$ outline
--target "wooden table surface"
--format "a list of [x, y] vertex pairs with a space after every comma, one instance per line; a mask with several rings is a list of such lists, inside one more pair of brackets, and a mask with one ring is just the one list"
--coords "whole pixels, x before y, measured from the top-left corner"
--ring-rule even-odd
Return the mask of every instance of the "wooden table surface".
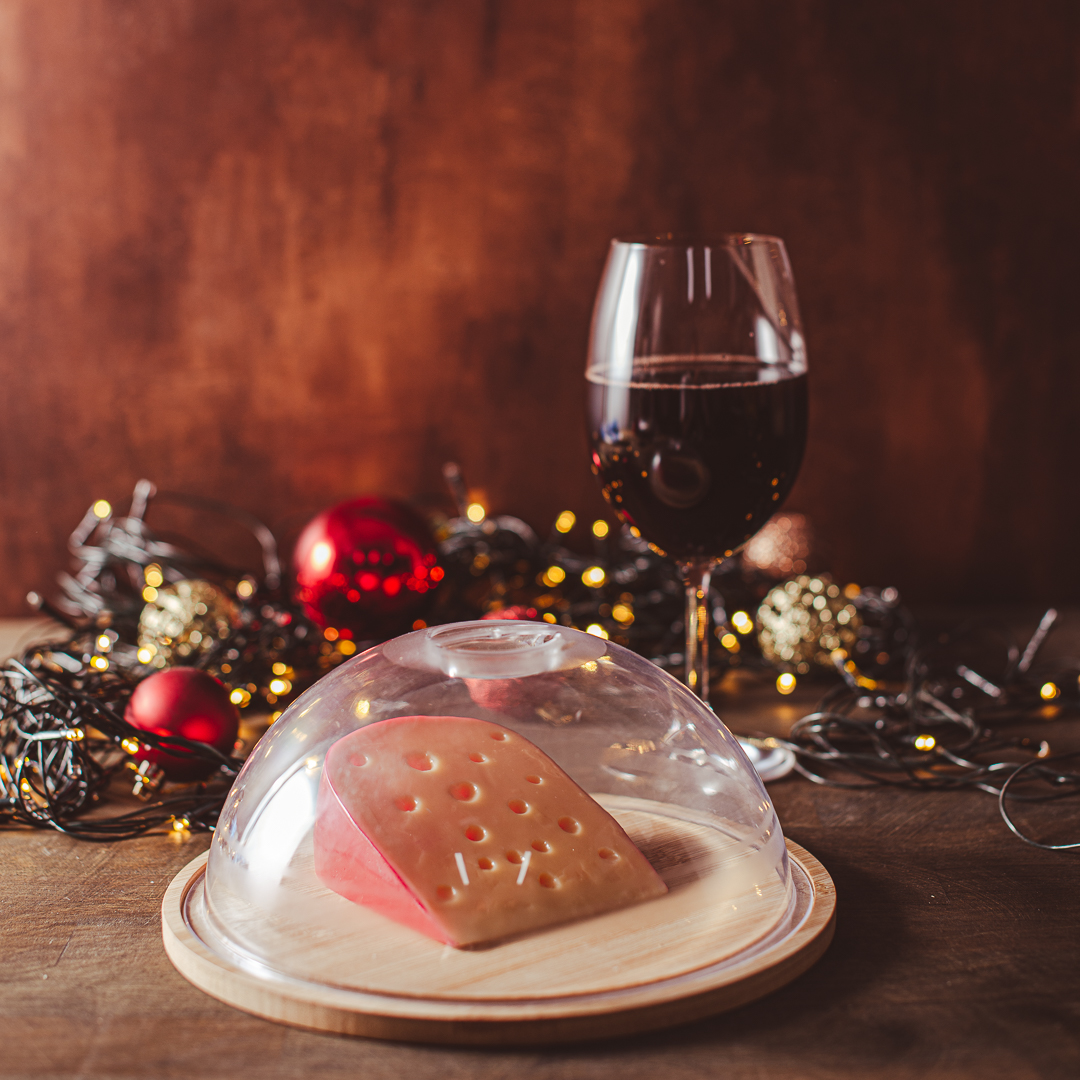
[[[551, 1049], [477, 1050], [381, 1043], [291, 1029], [241, 1013], [202, 994], [177, 974], [162, 951], [159, 908], [166, 885], [183, 865], [208, 846], [208, 837], [152, 836], [115, 845], [82, 844], [59, 834], [28, 831], [0, 832], [0, 960], [0, 1077], [280, 1078], [297, 1077], [435, 1080], [529, 1078], [664, 1078], [923, 1077], [1036, 1078], [1080, 1076], [1080, 854], [1039, 851], [1010, 836], [1001, 822], [994, 799], [982, 793], [848, 792], [788, 779], [769, 786], [786, 834], [822, 860], [838, 887], [836, 939], [822, 961], [787, 988], [737, 1011], [652, 1035]], [[740, 728], [776, 725], [776, 697], [731, 703]]]

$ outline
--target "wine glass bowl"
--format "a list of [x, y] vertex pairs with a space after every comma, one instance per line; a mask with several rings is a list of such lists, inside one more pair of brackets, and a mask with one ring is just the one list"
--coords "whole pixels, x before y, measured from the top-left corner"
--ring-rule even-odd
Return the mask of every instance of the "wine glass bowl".
[[792, 272], [782, 240], [753, 234], [730, 234], [710, 240], [613, 240], [594, 308], [587, 372], [589, 429], [593, 468], [614, 511], [654, 547], [678, 561], [688, 588], [686, 682], [702, 696], [707, 696], [705, 608], [709, 574], [716, 561], [734, 555], [780, 507], [796, 479], [805, 446], [807, 426], [806, 353]]

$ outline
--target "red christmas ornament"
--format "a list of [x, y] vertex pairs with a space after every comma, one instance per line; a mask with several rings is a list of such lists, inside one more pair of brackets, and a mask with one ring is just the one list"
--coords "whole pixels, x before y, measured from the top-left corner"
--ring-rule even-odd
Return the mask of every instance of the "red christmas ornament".
[[369, 496], [344, 503], [318, 514], [302, 531], [294, 551], [295, 599], [302, 604], [306, 615], [323, 628], [333, 627], [344, 637], [370, 638], [385, 637], [401, 630], [428, 604], [428, 594], [444, 576], [437, 562], [434, 540], [424, 520], [406, 505]]
[[[138, 729], [165, 735], [176, 735], [210, 744], [225, 754], [231, 754], [238, 733], [239, 715], [225, 687], [205, 672], [193, 668], [175, 667], [149, 676], [136, 687], [125, 712], [125, 719]], [[201, 780], [216, 769], [211, 762], [183, 757], [151, 749], [143, 749], [141, 756], [160, 766], [171, 780]]]

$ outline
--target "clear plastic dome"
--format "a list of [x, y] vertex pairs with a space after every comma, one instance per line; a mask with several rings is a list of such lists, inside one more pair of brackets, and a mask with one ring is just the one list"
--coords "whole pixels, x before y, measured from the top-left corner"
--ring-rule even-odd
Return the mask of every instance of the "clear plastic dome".
[[[254, 750], [231, 791], [209, 854], [200, 919], [210, 947], [255, 975], [304, 981], [360, 993], [497, 1001], [607, 993], [710, 965], [732, 965], [788, 934], [798, 914], [791, 867], [773, 804], [739, 744], [717, 716], [668, 674], [619, 645], [571, 629], [545, 624], [492, 620], [426, 628], [375, 647], [333, 670], [290, 706]], [[372, 756], [373, 741], [399, 730], [427, 739], [435, 724], [452, 742], [404, 772], [445, 792], [463, 784], [468, 798], [491, 789], [491, 805], [461, 819], [461, 793], [449, 795], [425, 827], [441, 838], [425, 864], [419, 833], [400, 842], [383, 832], [372, 842], [401, 878], [429, 873], [431, 888], [468, 914], [486, 870], [504, 872], [505, 897], [533, 896], [554, 904], [560, 881], [586, 881], [593, 894], [611, 888], [608, 862], [639, 851], [668, 889], [624, 896], [609, 910], [570, 906], [565, 917], [514, 935], [512, 920], [480, 948], [456, 948], [377, 903], [358, 903], [334, 877], [334, 860], [341, 858], [341, 877], [366, 872], [329, 843], [327, 797], [343, 768], [360, 778], [348, 814], [379, 813], [387, 773]], [[553, 810], [534, 819], [532, 845], [508, 841], [499, 830], [522, 827], [510, 788], [523, 782], [525, 758], [512, 758], [507, 788], [467, 770], [500, 767], [491, 751], [530, 755], [531, 769], [551, 781], [548, 798], [584, 800], [570, 819]], [[613, 819], [632, 847], [601, 839], [590, 810]], [[398, 798], [401, 821], [416, 798]], [[438, 905], [421, 889], [420, 909]], [[459, 718], [457, 727], [421, 719]], [[390, 808], [378, 828], [394, 828]], [[566, 821], [588, 825], [572, 836]], [[483, 733], [506, 743], [476, 743]], [[543, 754], [555, 765], [544, 773]]]

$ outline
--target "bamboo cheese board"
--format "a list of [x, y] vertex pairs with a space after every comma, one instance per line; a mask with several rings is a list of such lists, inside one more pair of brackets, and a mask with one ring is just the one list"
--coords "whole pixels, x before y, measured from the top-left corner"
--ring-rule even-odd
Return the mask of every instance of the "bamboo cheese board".
[[287, 868], [284, 897], [271, 912], [221, 890], [208, 903], [205, 853], [185, 867], [167, 889], [161, 911], [166, 952], [180, 973], [203, 991], [242, 1010], [291, 1025], [363, 1036], [430, 1043], [492, 1045], [553, 1043], [631, 1034], [684, 1022], [739, 1006], [777, 989], [809, 968], [826, 950], [833, 934], [835, 895], [831, 878], [819, 862], [797, 844], [787, 841], [793, 889], [785, 888], [780, 878], [763, 887], [760, 869], [732, 836], [681, 809], [640, 799], [598, 797], [669, 885], [669, 893], [657, 899], [483, 948], [453, 949], [326, 890], [314, 875], [310, 835]]

